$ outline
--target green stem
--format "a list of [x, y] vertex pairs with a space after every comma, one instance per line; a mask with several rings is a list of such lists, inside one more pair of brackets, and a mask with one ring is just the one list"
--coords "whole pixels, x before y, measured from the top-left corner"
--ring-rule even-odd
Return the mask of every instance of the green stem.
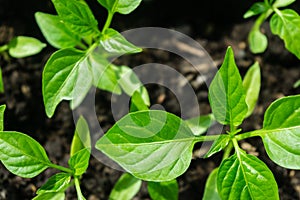
[[74, 178], [76, 191], [77, 193], [78, 200], [85, 200], [85, 199], [81, 191], [79, 179], [79, 177], [75, 176]]
[[233, 144], [230, 140], [230, 142], [226, 148], [225, 147], [224, 153], [222, 159], [222, 161], [230, 156], [231, 152], [233, 148]]
[[196, 137], [195, 141], [198, 142], [213, 141], [217, 140], [218, 139], [220, 135], [207, 135], [205, 136], [200, 136]]
[[48, 163], [47, 165], [52, 168], [65, 172], [71, 174], [73, 174], [73, 171], [71, 169], [58, 165], [52, 163]]
[[109, 28], [112, 21], [112, 20], [114, 13], [110, 11], [108, 11], [108, 16], [104, 26], [102, 30], [102, 33], [104, 33], [107, 28]]
[[8, 50], [8, 45], [2, 45], [4, 46], [0, 46], [0, 53], [4, 52], [4, 51]]

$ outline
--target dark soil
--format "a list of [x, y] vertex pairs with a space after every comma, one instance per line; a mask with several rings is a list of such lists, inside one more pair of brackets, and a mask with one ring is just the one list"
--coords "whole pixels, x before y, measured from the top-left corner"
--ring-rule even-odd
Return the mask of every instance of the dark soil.
[[[253, 1], [219, 1], [215, 0], [195, 3], [197, 1], [173, 1], [145, 0], [137, 10], [128, 16], [117, 15], [112, 25], [115, 29], [122, 31], [139, 27], [155, 26], [174, 29], [184, 33], [198, 41], [211, 56], [219, 67], [229, 45], [233, 47], [241, 74], [245, 74], [249, 66], [257, 60], [261, 63], [262, 85], [259, 102], [252, 116], [246, 120], [242, 127], [244, 131], [261, 128], [264, 112], [271, 102], [282, 96], [300, 94], [300, 89], [294, 89], [293, 85], [300, 77], [300, 62], [296, 57], [285, 50], [283, 43], [279, 38], [271, 34], [267, 23], [262, 27], [269, 39], [269, 46], [265, 54], [253, 55], [249, 50], [247, 44], [247, 36], [254, 20], [244, 20], [242, 16]], [[8, 105], [5, 115], [5, 129], [23, 132], [33, 137], [44, 146], [51, 160], [62, 165], [67, 165], [69, 154], [69, 149], [74, 129], [74, 123], [72, 113], [67, 102], [63, 102], [59, 105], [53, 118], [48, 119], [45, 114], [42, 96], [41, 84], [43, 67], [48, 58], [56, 50], [49, 46], [39, 54], [30, 58], [5, 60], [4, 57], [0, 57], [0, 66], [2, 67], [5, 87], [5, 93], [0, 95], [0, 103]], [[44, 1], [31, 0], [27, 1], [9, 0], [0, 0], [0, 45], [7, 43], [13, 37], [19, 35], [33, 36], [45, 42], [45, 41], [34, 20], [34, 12], [41, 11], [51, 13], [55, 13], [50, 0]], [[170, 53], [159, 50], [148, 50], [136, 55], [123, 57], [117, 60], [117, 63], [135, 66], [145, 63], [160, 63], [173, 66], [190, 81], [199, 99], [201, 112], [206, 113], [210, 112], [207, 99], [207, 86], [197, 82], [197, 73], [190, 69], [186, 62], [181, 58]], [[186, 173], [178, 178], [180, 192], [179, 199], [201, 199], [203, 194], [206, 179], [211, 171], [220, 164], [222, 152], [206, 160], [200, 158], [200, 146], [196, 146], [194, 156], [190, 166]], [[241, 146], [250, 153], [255, 154], [268, 165], [273, 172], [279, 186], [280, 198], [284, 200], [300, 200], [300, 172], [279, 167], [271, 161], [266, 154], [261, 140], [254, 138], [242, 142]], [[114, 184], [122, 173], [104, 165], [92, 157], [88, 171], [83, 175], [82, 188], [84, 195], [90, 200], [107, 199]], [[34, 179], [25, 179], [12, 175], [1, 164], [0, 169], [0, 199], [30, 199], [35, 196], [36, 190], [56, 171], [49, 169]], [[152, 104], [162, 104], [167, 111], [180, 115], [178, 104], [172, 93], [160, 86], [149, 86]], [[105, 132], [114, 122], [110, 109], [110, 94], [102, 91], [97, 91], [96, 102], [97, 116]], [[106, 11], [94, 1], [88, 0], [101, 26], [106, 16]], [[146, 190], [146, 183], [135, 199], [150, 199]], [[76, 199], [76, 191], [70, 188], [67, 192], [67, 199]], [[292, 7], [299, 11], [299, 1]]]

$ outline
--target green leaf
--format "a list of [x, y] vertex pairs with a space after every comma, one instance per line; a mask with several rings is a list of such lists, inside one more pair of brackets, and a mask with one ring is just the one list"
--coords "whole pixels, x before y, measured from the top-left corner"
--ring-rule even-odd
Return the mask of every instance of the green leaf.
[[269, 8], [269, 6], [263, 2], [257, 2], [253, 4], [248, 11], [244, 14], [243, 18], [248, 18], [262, 13], [267, 11]]
[[210, 149], [205, 155], [204, 158], [207, 158], [220, 151], [224, 149], [228, 144], [230, 140], [230, 136], [227, 134], [223, 134], [219, 136], [217, 140], [215, 140]]
[[0, 132], [0, 159], [6, 168], [12, 173], [19, 176], [26, 178], [31, 178], [36, 176], [47, 168], [50, 162], [45, 151], [41, 145], [32, 138], [22, 133], [16, 132], [11, 132], [5, 131], [7, 132]]
[[3, 82], [2, 71], [1, 66], [0, 68], [0, 93], [3, 93], [4, 91], [4, 86]]
[[80, 43], [80, 38], [76, 33], [72, 32], [66, 27], [64, 23], [59, 17], [59, 16], [48, 14], [40, 12], [36, 12], [38, 13], [35, 13], [35, 18], [40, 29], [47, 41], [54, 47], [59, 49], [60, 48], [67, 48], [74, 47], [78, 44]]
[[210, 174], [206, 182], [205, 187], [203, 198], [202, 200], [221, 200], [221, 199], [218, 192], [217, 187], [217, 178], [218, 168], [215, 168]]
[[114, 69], [110, 63], [103, 57], [101, 55], [98, 51], [95, 50], [88, 58], [89, 60], [89, 65], [91, 66], [93, 77], [93, 85], [100, 89], [104, 90], [118, 94], [121, 94], [122, 90], [118, 84], [118, 78], [116, 73]]
[[142, 98], [141, 94], [138, 92], [134, 92], [134, 93], [131, 98], [130, 111], [130, 112], [134, 112], [138, 111], [147, 110], [149, 109], [148, 106], [147, 106]]
[[229, 47], [226, 53], [223, 64], [212, 81], [209, 90], [209, 101], [214, 115], [217, 121], [225, 125], [231, 124], [229, 125], [237, 126], [241, 124], [247, 112], [247, 105], [245, 101], [245, 91], [243, 87], [242, 80], [237, 67], [235, 63], [233, 50]]
[[142, 183], [142, 181], [141, 180], [136, 178], [128, 173], [124, 173], [119, 179], [115, 185], [114, 186], [110, 194], [109, 199], [110, 200], [130, 200], [137, 194], [141, 187]]
[[261, 76], [260, 67], [257, 61], [256, 63], [251, 66], [247, 72], [245, 76], [243, 81], [243, 85], [246, 91], [246, 100], [245, 98], [246, 103], [248, 106], [248, 111], [246, 115], [246, 117], [250, 116], [252, 113], [254, 109], [258, 99], [261, 85]]
[[47, 116], [49, 117], [53, 116], [56, 106], [63, 100], [73, 100], [72, 105], [73, 108], [79, 105], [88, 92], [92, 84], [93, 79], [91, 71], [86, 58], [85, 52], [73, 49], [63, 49], [56, 52], [50, 57], [45, 66], [43, 73], [43, 78], [42, 82], [43, 86], [43, 95], [46, 112]]
[[293, 169], [300, 169], [300, 145], [299, 147], [300, 139], [300, 95], [295, 96], [291, 96], [282, 98], [272, 103], [269, 107], [265, 113], [263, 127], [261, 134], [266, 151], [269, 156], [274, 162], [283, 167]]
[[254, 27], [250, 32], [248, 38], [249, 47], [252, 53], [256, 54], [258, 53], [262, 53], [266, 50], [268, 45], [268, 41], [266, 35], [263, 34], [259, 29]]
[[120, 120], [101, 138], [96, 142], [96, 148], [118, 163], [127, 171], [138, 178], [149, 181], [168, 181], [174, 179], [186, 171], [191, 161], [192, 155], [192, 151], [196, 138], [183, 120], [173, 114], [158, 110], [150, 110], [148, 111], [140, 111], [128, 114]]
[[55, 193], [57, 192], [52, 192], [48, 193], [43, 193], [38, 195], [31, 200], [65, 200], [65, 193], [61, 192]]
[[111, 28], [107, 28], [109, 29], [106, 29], [101, 38], [100, 43], [103, 48], [108, 52], [109, 52], [109, 55], [115, 55], [124, 54], [137, 53], [141, 52], [143, 50], [141, 48], [137, 47], [131, 43], [126, 40], [120, 33], [115, 30]]
[[142, 0], [98, 0], [98, 2], [110, 12], [113, 13], [118, 12], [121, 14], [128, 14], [130, 13], [138, 7]]
[[64, 173], [57, 173], [48, 179], [46, 183], [39, 188], [36, 193], [38, 194], [47, 193], [52, 192], [50, 193], [62, 192], [67, 188], [69, 184], [71, 179], [70, 174]]
[[252, 155], [247, 154], [240, 149], [237, 153], [226, 159], [222, 161], [218, 171], [217, 180], [217, 185], [219, 194], [222, 200], [237, 199], [249, 199], [253, 200], [264, 199], [270, 199], [274, 200], [279, 199], [278, 190], [277, 184], [274, 177], [272, 173], [264, 163], [256, 157]]
[[114, 70], [116, 71], [118, 79], [118, 82], [121, 87], [127, 95], [132, 96], [133, 96], [134, 92], [138, 92], [143, 100], [145, 105], [149, 106], [150, 104], [149, 96], [146, 88], [144, 87], [139, 79], [132, 69], [126, 66], [114, 66]]
[[300, 17], [294, 10], [288, 9], [286, 9], [281, 11], [277, 10], [277, 11], [272, 17], [270, 23], [271, 30], [273, 34], [277, 35], [282, 39], [284, 40], [285, 46], [289, 51], [295, 55], [300, 59]]
[[194, 134], [196, 136], [197, 136], [201, 135], [207, 131], [207, 130], [215, 121], [213, 114], [207, 114], [209, 115], [204, 115], [197, 117], [186, 120], [185, 121]]
[[273, 7], [279, 8], [280, 7], [285, 7], [295, 2], [297, 0], [276, 0], [273, 5]]
[[87, 170], [89, 163], [90, 153], [90, 149], [88, 148], [84, 148], [77, 152], [69, 159], [68, 163], [71, 169], [75, 170], [75, 171], [74, 175], [77, 176], [82, 175]]
[[4, 114], [6, 107], [6, 105], [1, 105], [0, 108], [0, 131], [3, 131], [4, 129]]
[[300, 80], [299, 80], [295, 82], [293, 86], [295, 88], [299, 87], [300, 85]]
[[176, 179], [173, 180], [165, 182], [148, 182], [147, 184], [147, 188], [150, 196], [152, 200], [178, 200], [178, 192], [179, 194], [178, 184]]
[[76, 153], [81, 150], [85, 148], [91, 148], [91, 143], [89, 127], [85, 119], [81, 116], [80, 116], [77, 122], [75, 132], [72, 140], [71, 147], [70, 155], [71, 157]]
[[34, 38], [30, 37], [23, 36], [19, 36], [14, 38], [9, 42], [8, 46], [9, 50], [10, 57], [11, 56], [15, 58], [21, 58], [34, 55], [38, 53], [47, 45]]
[[52, 0], [53, 3], [58, 14], [68, 28], [79, 35], [90, 36], [88, 35], [94, 34], [98, 34], [99, 32], [98, 27], [98, 23], [89, 7], [86, 3], [85, 1], [71, 0]]

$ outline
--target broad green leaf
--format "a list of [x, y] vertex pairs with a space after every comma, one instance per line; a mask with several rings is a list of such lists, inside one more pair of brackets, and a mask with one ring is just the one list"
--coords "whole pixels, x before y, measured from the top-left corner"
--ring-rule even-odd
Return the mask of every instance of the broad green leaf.
[[65, 193], [63, 192], [57, 192], [59, 193], [53, 192], [49, 192], [51, 193], [43, 193], [38, 195], [31, 200], [65, 200]]
[[23, 36], [19, 36], [14, 38], [9, 42], [8, 46], [9, 50], [10, 57], [11, 56], [15, 58], [21, 58], [34, 55], [38, 53], [47, 45], [34, 38], [30, 37]]
[[247, 105], [245, 101], [245, 91], [243, 87], [242, 80], [237, 67], [235, 63], [233, 50], [229, 47], [226, 53], [223, 64], [213, 79], [209, 88], [209, 101], [214, 115], [217, 121], [224, 125], [229, 125], [237, 126], [241, 124], [247, 112]]
[[274, 162], [283, 167], [293, 169], [300, 169], [300, 162], [299, 164], [300, 156], [300, 95], [295, 96], [291, 96], [282, 98], [272, 103], [265, 113], [263, 127], [261, 135], [265, 147], [268, 155]]
[[124, 173], [119, 179], [115, 185], [114, 186], [110, 194], [109, 199], [110, 200], [130, 200], [137, 194], [141, 187], [142, 183], [142, 181], [141, 180], [136, 178], [128, 173]]
[[147, 111], [140, 111], [128, 114], [120, 120], [101, 138], [96, 142], [96, 148], [118, 163], [127, 171], [138, 178], [149, 181], [168, 181], [174, 179], [186, 171], [191, 161], [193, 148], [196, 138], [183, 120], [173, 114], [158, 110], [151, 110]]
[[95, 51], [88, 56], [89, 64], [91, 67], [93, 75], [93, 85], [100, 89], [104, 90], [118, 94], [121, 94], [122, 90], [118, 84], [118, 78], [116, 73], [114, 69], [110, 63], [104, 58], [103, 58], [99, 52]]
[[98, 2], [110, 12], [113, 13], [117, 12], [121, 14], [128, 14], [130, 13], [138, 7], [142, 0], [98, 0]]
[[72, 140], [71, 147], [70, 155], [71, 157], [76, 153], [82, 149], [87, 148], [91, 148], [91, 143], [89, 127], [85, 119], [81, 116], [80, 116], [77, 122], [75, 132]]
[[262, 53], [266, 50], [268, 45], [268, 41], [266, 35], [263, 34], [259, 29], [260, 28], [252, 28], [250, 32], [248, 37], [249, 47], [252, 53], [256, 54], [258, 53]]
[[32, 138], [22, 133], [16, 132], [10, 132], [6, 131], [4, 132], [0, 132], [0, 160], [9, 171], [14, 174], [26, 178], [31, 178], [36, 176], [47, 168], [50, 162], [45, 151], [41, 145]]
[[243, 81], [243, 85], [246, 91], [246, 98], [245, 100], [248, 106], [248, 111], [246, 115], [246, 117], [250, 116], [252, 113], [254, 109], [258, 99], [261, 85], [261, 76], [260, 67], [257, 61], [256, 63], [251, 66], [247, 72], [245, 76]]
[[0, 93], [3, 93], [4, 91], [4, 87], [2, 73], [2, 69], [0, 65]]
[[134, 45], [126, 40], [120, 33], [113, 29], [109, 28], [107, 29], [106, 29], [101, 38], [100, 43], [101, 45], [108, 53], [113, 55], [117, 54], [117, 55], [121, 54], [137, 53], [142, 51], [142, 49]]
[[253, 4], [250, 8], [244, 15], [243, 17], [246, 18], [248, 18], [262, 13], [267, 11], [269, 8], [269, 6], [263, 2], [257, 2]]
[[206, 132], [209, 127], [215, 122], [214, 116], [211, 114], [207, 114], [209, 115], [204, 115], [197, 117], [186, 120], [185, 121], [196, 137], [197, 136], [201, 135]]
[[92, 84], [93, 79], [92, 77], [92, 73], [89, 67], [86, 57], [85, 52], [73, 49], [63, 49], [56, 52], [50, 57], [45, 66], [43, 73], [43, 78], [42, 82], [43, 86], [43, 95], [46, 112], [47, 116], [49, 117], [53, 116], [56, 106], [63, 100], [73, 100], [72, 105], [73, 108], [79, 105], [88, 92]]
[[62, 20], [57, 15], [53, 15], [40, 12], [36, 12], [38, 13], [35, 13], [35, 18], [40, 29], [47, 41], [54, 47], [59, 49], [62, 48], [67, 48], [74, 47], [78, 44], [80, 43], [80, 38], [77, 34], [72, 32], [67, 28]]
[[3, 131], [4, 129], [4, 114], [6, 107], [6, 105], [1, 105], [0, 108], [0, 131]]
[[294, 10], [288, 9], [286, 9], [281, 11], [277, 10], [277, 11], [272, 17], [270, 23], [271, 30], [273, 34], [277, 35], [282, 39], [284, 40], [285, 46], [289, 51], [295, 55], [300, 59], [300, 17]]
[[220, 151], [224, 149], [228, 144], [230, 140], [230, 136], [227, 134], [223, 134], [219, 136], [217, 140], [215, 140], [210, 149], [205, 155], [204, 158], [207, 158]]
[[280, 7], [285, 7], [295, 2], [297, 0], [276, 0], [273, 5], [273, 7], [279, 8]]
[[223, 160], [219, 168], [217, 178], [217, 185], [219, 194], [222, 200], [241, 199], [258, 200], [266, 199], [279, 200], [278, 189], [277, 184], [273, 175], [265, 163], [264, 163], [256, 157], [252, 155], [247, 154], [240, 149], [238, 152], [227, 159]]
[[210, 174], [206, 182], [205, 187], [203, 198], [202, 200], [221, 200], [221, 199], [218, 192], [217, 187], [217, 178], [218, 168], [215, 168]]
[[148, 182], [147, 184], [147, 188], [150, 196], [152, 200], [178, 200], [178, 192], [179, 194], [178, 184], [176, 179], [173, 180], [165, 182]]
[[147, 107], [149, 106], [147, 106], [142, 98], [141, 94], [138, 92], [134, 92], [134, 93], [131, 98], [130, 111], [131, 112], [146, 110], [150, 109]]
[[98, 27], [98, 23], [89, 7], [88, 6], [85, 1], [71, 0], [52, 0], [53, 3], [58, 14], [61, 19], [70, 30], [80, 35], [88, 36], [92, 34], [98, 34], [99, 32]]
[[70, 174], [64, 173], [57, 173], [48, 179], [46, 183], [39, 188], [36, 193], [38, 194], [47, 193], [52, 192], [50, 193], [62, 192], [67, 188], [69, 184], [71, 179]]
[[116, 71], [118, 79], [118, 82], [121, 87], [124, 91], [124, 92], [130, 96], [131, 96], [136, 92], [138, 92], [143, 100], [145, 105], [149, 106], [150, 104], [149, 96], [146, 88], [144, 87], [139, 79], [132, 69], [126, 66], [114, 66], [114, 70]]
[[84, 148], [77, 152], [69, 159], [68, 163], [71, 169], [75, 170], [75, 171], [74, 175], [77, 176], [82, 175], [87, 170], [89, 163], [90, 153], [90, 149], [88, 148]]

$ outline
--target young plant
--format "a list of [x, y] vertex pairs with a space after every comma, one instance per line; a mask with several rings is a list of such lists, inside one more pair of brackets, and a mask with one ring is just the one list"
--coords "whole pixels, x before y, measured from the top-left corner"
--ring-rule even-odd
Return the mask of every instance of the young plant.
[[149, 100], [148, 93], [132, 70], [126, 66], [117, 66], [112, 63], [113, 59], [124, 54], [129, 54], [141, 52], [141, 48], [137, 47], [129, 42], [117, 31], [109, 27], [115, 13], [126, 14], [130, 13], [140, 4], [141, 0], [131, 1], [121, 1], [115, 0], [111, 1], [101, 0], [97, 1], [108, 10], [108, 18], [100, 31], [98, 27], [98, 23], [89, 7], [85, 1], [73, 0], [52, 0], [58, 15], [54, 15], [38, 12], [35, 14], [36, 20], [43, 34], [48, 42], [59, 50], [52, 54], [45, 66], [42, 79], [43, 97], [47, 116], [52, 117], [58, 104], [63, 100], [70, 100], [70, 104], [71, 108], [76, 108], [82, 101], [92, 86], [108, 91], [119, 94], [123, 91], [134, 98], [133, 94], [136, 92], [136, 97], [140, 96], [145, 105], [150, 105]]
[[[4, 59], [8, 57], [6, 53], [7, 52], [11, 57], [16, 58], [22, 58], [34, 55], [39, 53], [46, 45], [37, 39], [30, 37], [22, 36], [18, 36], [16, 37], [15, 37], [7, 44], [0, 46], [0, 55], [4, 56]], [[0, 66], [0, 93], [4, 92], [4, 87], [2, 77], [2, 71]]]
[[273, 34], [278, 36], [284, 41], [286, 49], [288, 50], [300, 59], [300, 50], [299, 46], [300, 42], [300, 17], [297, 12], [291, 9], [280, 9], [280, 8], [288, 6], [296, 0], [264, 0], [264, 2], [258, 2], [254, 3], [250, 9], [244, 14], [244, 18], [248, 18], [257, 15], [259, 15], [254, 24], [249, 34], [248, 39], [250, 50], [254, 53], [261, 53], [265, 51], [268, 45], [268, 41], [266, 36], [260, 31], [260, 27], [264, 21], [271, 17], [270, 22], [270, 27]]
[[[139, 179], [154, 182], [172, 181], [185, 172], [190, 164], [195, 143], [207, 141], [214, 141], [210, 149], [206, 154], [205, 158], [209, 157], [222, 150], [224, 151], [223, 159], [219, 167], [212, 172], [207, 183], [204, 199], [209, 199], [213, 197], [217, 199], [279, 199], [278, 188], [275, 178], [266, 164], [255, 156], [249, 154], [239, 147], [239, 141], [253, 137], [261, 137], [267, 153], [272, 161], [283, 167], [291, 169], [300, 169], [299, 159], [300, 155], [299, 143], [300, 139], [300, 95], [284, 97], [273, 102], [266, 110], [262, 129], [243, 133], [240, 127], [245, 118], [251, 114], [256, 103], [260, 88], [260, 69], [257, 63], [249, 69], [243, 81], [235, 64], [233, 50], [229, 47], [226, 53], [223, 64], [214, 78], [209, 88], [209, 100], [215, 120], [224, 125], [229, 126], [229, 130], [224, 133], [213, 135], [204, 135], [197, 132], [195, 126], [188, 126], [191, 124], [168, 112], [157, 110], [147, 110], [130, 113], [121, 119], [101, 138], [96, 142], [96, 148], [118, 163], [128, 172]], [[202, 123], [200, 116], [197, 123]], [[171, 187], [175, 193], [175, 187]]]

